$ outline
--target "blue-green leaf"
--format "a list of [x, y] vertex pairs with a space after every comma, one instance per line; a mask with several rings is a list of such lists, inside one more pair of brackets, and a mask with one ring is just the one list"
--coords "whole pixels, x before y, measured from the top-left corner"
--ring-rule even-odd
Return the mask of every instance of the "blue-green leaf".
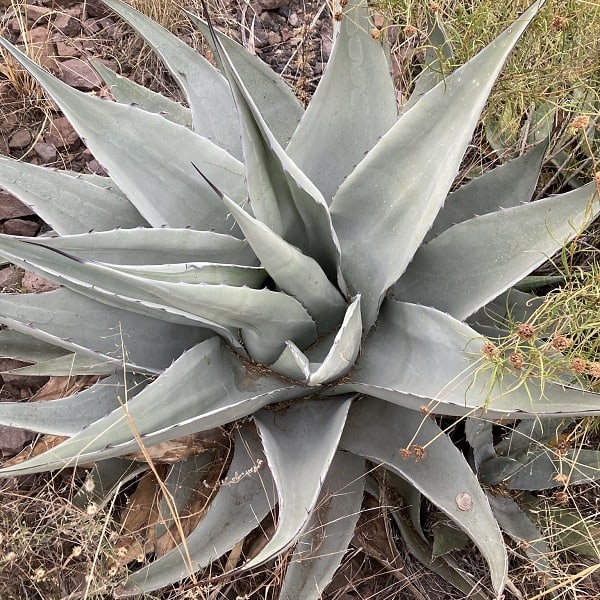
[[[507, 570], [507, 556], [500, 531], [479, 483], [465, 459], [451, 441], [431, 419], [414, 410], [410, 410], [373, 398], [365, 398], [355, 404], [350, 412], [340, 444], [342, 448], [360, 455], [383, 465], [407, 480], [469, 535], [487, 560], [494, 588], [499, 594], [504, 586]], [[414, 457], [402, 458], [400, 450], [413, 448], [419, 447], [425, 452], [421, 460]]]
[[383, 135], [393, 126], [397, 119], [396, 96], [388, 65], [381, 43], [371, 37], [372, 24], [369, 17], [369, 10], [365, 0], [350, 0], [343, 10], [344, 14], [328, 65], [313, 97], [287, 149], [288, 154], [317, 186], [329, 204], [339, 185]]
[[467, 63], [455, 71], [428, 93], [396, 123], [347, 178], [334, 197], [331, 207], [332, 220], [340, 242], [342, 257], [342, 273], [351, 296], [361, 292], [364, 328], [368, 329], [374, 324], [380, 303], [387, 290], [403, 273], [433, 222], [442, 205], [457, 172], [491, 88], [506, 58], [540, 6], [539, 1], [493, 42]]
[[207, 60], [177, 37], [143, 14], [135, 10], [129, 5], [119, 0], [101, 0], [139, 33], [161, 59], [185, 94], [192, 111], [194, 131], [211, 140], [237, 158], [241, 158], [241, 147], [237, 114], [231, 91], [225, 79]]
[[[125, 197], [111, 180], [107, 178], [94, 179], [93, 182], [69, 172], [56, 171], [4, 157], [0, 157], [0, 185], [12, 193], [33, 210], [60, 235], [88, 233], [91, 229], [98, 231], [120, 228], [128, 228], [147, 225], [147, 222], [129, 200]], [[99, 181], [106, 182], [104, 186], [98, 185]]]

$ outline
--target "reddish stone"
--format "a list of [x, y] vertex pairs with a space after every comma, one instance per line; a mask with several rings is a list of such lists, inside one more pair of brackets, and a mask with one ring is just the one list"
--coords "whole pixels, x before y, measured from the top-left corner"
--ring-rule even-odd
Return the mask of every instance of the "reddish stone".
[[35, 214], [29, 207], [22, 203], [14, 196], [8, 192], [4, 191], [0, 191], [0, 220], [13, 219], [26, 216], [31, 216]]
[[46, 143], [52, 145], [58, 149], [67, 148], [71, 149], [80, 143], [79, 136], [70, 124], [67, 118], [63, 117], [60, 117], [53, 120], [51, 127], [44, 137]]
[[30, 131], [26, 129], [19, 129], [10, 137], [9, 142], [9, 148], [13, 150], [26, 148], [32, 141], [32, 135]]
[[4, 223], [4, 233], [9, 235], [22, 236], [35, 236], [39, 228], [38, 222], [21, 219], [10, 219]]
[[101, 79], [89, 64], [79, 59], [73, 58], [65, 61], [60, 64], [61, 72], [61, 80], [71, 86], [84, 91], [89, 91], [101, 87]]

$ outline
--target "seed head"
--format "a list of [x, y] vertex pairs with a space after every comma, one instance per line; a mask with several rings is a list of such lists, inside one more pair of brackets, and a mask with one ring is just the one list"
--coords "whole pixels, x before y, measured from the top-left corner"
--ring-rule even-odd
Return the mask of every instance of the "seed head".
[[380, 39], [381, 35], [381, 30], [377, 28], [372, 28], [370, 32], [371, 37], [376, 40]]
[[552, 348], [560, 352], [563, 352], [569, 348], [573, 343], [572, 339], [562, 335], [558, 335], [553, 338], [551, 344]]
[[528, 323], [518, 323], [516, 332], [518, 337], [524, 340], [531, 340], [534, 336], [536, 329], [535, 327]]
[[553, 480], [555, 481], [561, 485], [567, 485], [569, 480], [569, 477], [565, 474], [561, 473], [554, 475]]
[[567, 503], [568, 501], [568, 494], [563, 491], [559, 491], [553, 494], [553, 499], [557, 505], [563, 505]]
[[594, 379], [600, 379], [600, 362], [591, 362], [586, 365], [588, 366], [587, 367], [586, 372]]
[[481, 351], [486, 357], [491, 358], [497, 356], [499, 352], [497, 346], [490, 342], [487, 342], [482, 346]]
[[580, 131], [585, 131], [589, 123], [589, 116], [585, 115], [578, 115], [572, 120], [568, 128], [569, 135], [576, 135]]
[[334, 19], [339, 22], [341, 22], [344, 16], [342, 12], [340, 11], [341, 12], [336, 12], [334, 15]]
[[580, 374], [582, 374], [586, 372], [587, 365], [587, 361], [583, 359], [578, 357], [573, 360], [570, 365], [570, 369], [574, 372]]
[[410, 38], [413, 37], [418, 34], [418, 29], [412, 25], [406, 25], [403, 30], [403, 33], [406, 38]]
[[402, 460], [407, 460], [412, 455], [412, 451], [410, 448], [406, 447], [407, 448], [399, 448], [398, 452]]
[[524, 356], [522, 353], [518, 352], [514, 352], [509, 356], [509, 360], [511, 364], [514, 369], [519, 371], [522, 370], [524, 362]]
[[566, 18], [561, 16], [558, 14], [554, 14], [551, 23], [551, 27], [558, 31], [562, 31], [566, 30], [569, 26], [569, 22]]
[[440, 5], [436, 2], [430, 2], [429, 5], [429, 9], [432, 13], [436, 13], [441, 11], [441, 9]]
[[413, 448], [415, 459], [417, 462], [423, 460], [426, 456], [426, 449], [422, 446], [418, 445], [414, 445]]

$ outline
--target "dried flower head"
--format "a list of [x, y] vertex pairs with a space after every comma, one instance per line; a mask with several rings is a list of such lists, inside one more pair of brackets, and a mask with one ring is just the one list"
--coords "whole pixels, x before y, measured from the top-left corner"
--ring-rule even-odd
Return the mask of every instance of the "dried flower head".
[[349, 0], [340, 0], [340, 5], [342, 8], [346, 6], [347, 5]]
[[562, 335], [557, 335], [552, 339], [551, 344], [552, 348], [560, 352], [563, 352], [573, 345], [573, 341], [572, 339]]
[[429, 5], [429, 10], [433, 13], [441, 12], [441, 6], [436, 2], [430, 2]]
[[371, 37], [376, 40], [380, 39], [381, 35], [381, 30], [377, 28], [372, 28], [370, 32]]
[[531, 340], [534, 336], [536, 331], [535, 327], [528, 323], [518, 323], [516, 331], [518, 337], [524, 340]]
[[586, 372], [587, 365], [587, 361], [583, 359], [578, 357], [571, 361], [570, 365], [570, 369], [575, 373], [582, 374]]
[[406, 460], [412, 456], [412, 451], [411, 449], [407, 447], [408, 448], [399, 448], [398, 452], [402, 460]]
[[563, 505], [567, 503], [568, 501], [568, 495], [566, 492], [562, 491], [558, 491], [554, 493], [552, 497], [555, 503], [559, 505]]
[[587, 364], [586, 373], [590, 375], [593, 379], [600, 379], [600, 362], [591, 362]]
[[339, 22], [342, 21], [344, 15], [340, 10], [340, 12], [336, 12], [334, 15], [334, 19]]
[[566, 474], [562, 473], [557, 473], [553, 478], [554, 482], [555, 481], [561, 485], [568, 485], [569, 479], [569, 478]]
[[558, 458], [564, 458], [571, 447], [571, 444], [568, 436], [562, 435], [557, 438], [555, 445], [556, 451]]
[[413, 448], [415, 459], [417, 462], [423, 460], [426, 456], [426, 449], [422, 446], [418, 445], [414, 445]]
[[498, 355], [499, 353], [497, 346], [490, 342], [487, 342], [482, 346], [481, 351], [486, 357], [491, 358], [492, 358]]
[[424, 405], [421, 405], [420, 408], [421, 413], [427, 416], [431, 414], [432, 411], [431, 410], [428, 406]]
[[520, 371], [523, 367], [524, 363], [524, 356], [522, 353], [518, 352], [514, 352], [509, 356], [509, 360], [513, 368]]
[[558, 14], [554, 14], [551, 23], [552, 28], [558, 31], [562, 31], [566, 30], [569, 26], [569, 22], [566, 18], [561, 16]]
[[416, 36], [418, 33], [418, 29], [412, 25], [408, 24], [410, 25], [406, 25], [403, 29], [403, 33], [406, 38], [410, 38]]
[[585, 115], [577, 115], [571, 122], [568, 128], [569, 135], [574, 135], [580, 131], [584, 131], [587, 127], [589, 123], [589, 116]]

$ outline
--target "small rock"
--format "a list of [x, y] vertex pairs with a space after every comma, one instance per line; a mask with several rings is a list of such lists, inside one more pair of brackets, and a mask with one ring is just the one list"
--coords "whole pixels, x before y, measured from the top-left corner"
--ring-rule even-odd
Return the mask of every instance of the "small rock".
[[62, 74], [60, 79], [69, 85], [83, 91], [89, 91], [101, 87], [101, 79], [91, 66], [81, 60], [73, 58], [60, 63], [60, 66]]
[[81, 55], [81, 49], [74, 40], [68, 40], [56, 40], [55, 42], [57, 51], [57, 55], [62, 58], [77, 57]]
[[35, 236], [39, 229], [39, 225], [34, 221], [30, 221], [23, 219], [10, 219], [4, 223], [4, 233], [8, 235], [25, 236]]
[[88, 171], [94, 174], [105, 176], [109, 174], [107, 172], [104, 168], [96, 159], [92, 159], [87, 165]]
[[373, 23], [376, 28], [381, 29], [384, 25], [384, 23], [385, 19], [383, 14], [379, 13], [375, 13], [373, 16]]
[[79, 21], [68, 14], [64, 13], [60, 13], [56, 18], [54, 22], [54, 27], [63, 33], [67, 36], [74, 36], [79, 34], [81, 30], [81, 25]]
[[28, 271], [26, 271], [23, 276], [22, 283], [22, 289], [26, 292], [30, 293], [35, 292], [44, 292], [51, 291], [58, 288], [58, 285], [42, 277]]
[[282, 40], [282, 36], [278, 33], [274, 31], [271, 31], [267, 33], [266, 38], [268, 44], [272, 46], [274, 46], [281, 43]]
[[23, 449], [25, 445], [31, 442], [34, 438], [36, 434], [32, 432], [18, 428], [0, 426], [0, 452], [4, 455], [15, 455]]
[[258, 11], [263, 10], [275, 10], [280, 8], [289, 4], [289, 0], [256, 0], [252, 3]]
[[65, 117], [60, 117], [53, 120], [51, 127], [44, 137], [45, 142], [53, 146], [58, 149], [66, 148], [71, 149], [80, 142], [78, 134], [73, 128]]
[[24, 8], [28, 23], [34, 24], [46, 18], [51, 14], [52, 10], [51, 8], [41, 6], [37, 6], [30, 4], [25, 4], [23, 8]]
[[292, 12], [288, 17], [288, 22], [290, 26], [295, 27], [297, 26], [299, 22], [299, 18], [297, 13], [296, 12]]
[[86, 9], [86, 17], [102, 17], [106, 16], [110, 14], [110, 9], [99, 0], [87, 0], [85, 5]]
[[0, 221], [9, 219], [13, 219], [26, 216], [31, 216], [35, 214], [30, 208], [21, 202], [14, 196], [8, 192], [4, 191], [0, 191]]
[[13, 150], [26, 148], [32, 141], [32, 135], [30, 131], [26, 129], [19, 129], [10, 137], [9, 142], [9, 148]]
[[0, 269], [0, 292], [14, 291], [21, 286], [22, 276], [22, 271], [14, 266], [8, 266]]
[[50, 144], [42, 142], [38, 142], [34, 147], [36, 153], [42, 161], [44, 163], [51, 163], [57, 161], [57, 152], [56, 147]]

